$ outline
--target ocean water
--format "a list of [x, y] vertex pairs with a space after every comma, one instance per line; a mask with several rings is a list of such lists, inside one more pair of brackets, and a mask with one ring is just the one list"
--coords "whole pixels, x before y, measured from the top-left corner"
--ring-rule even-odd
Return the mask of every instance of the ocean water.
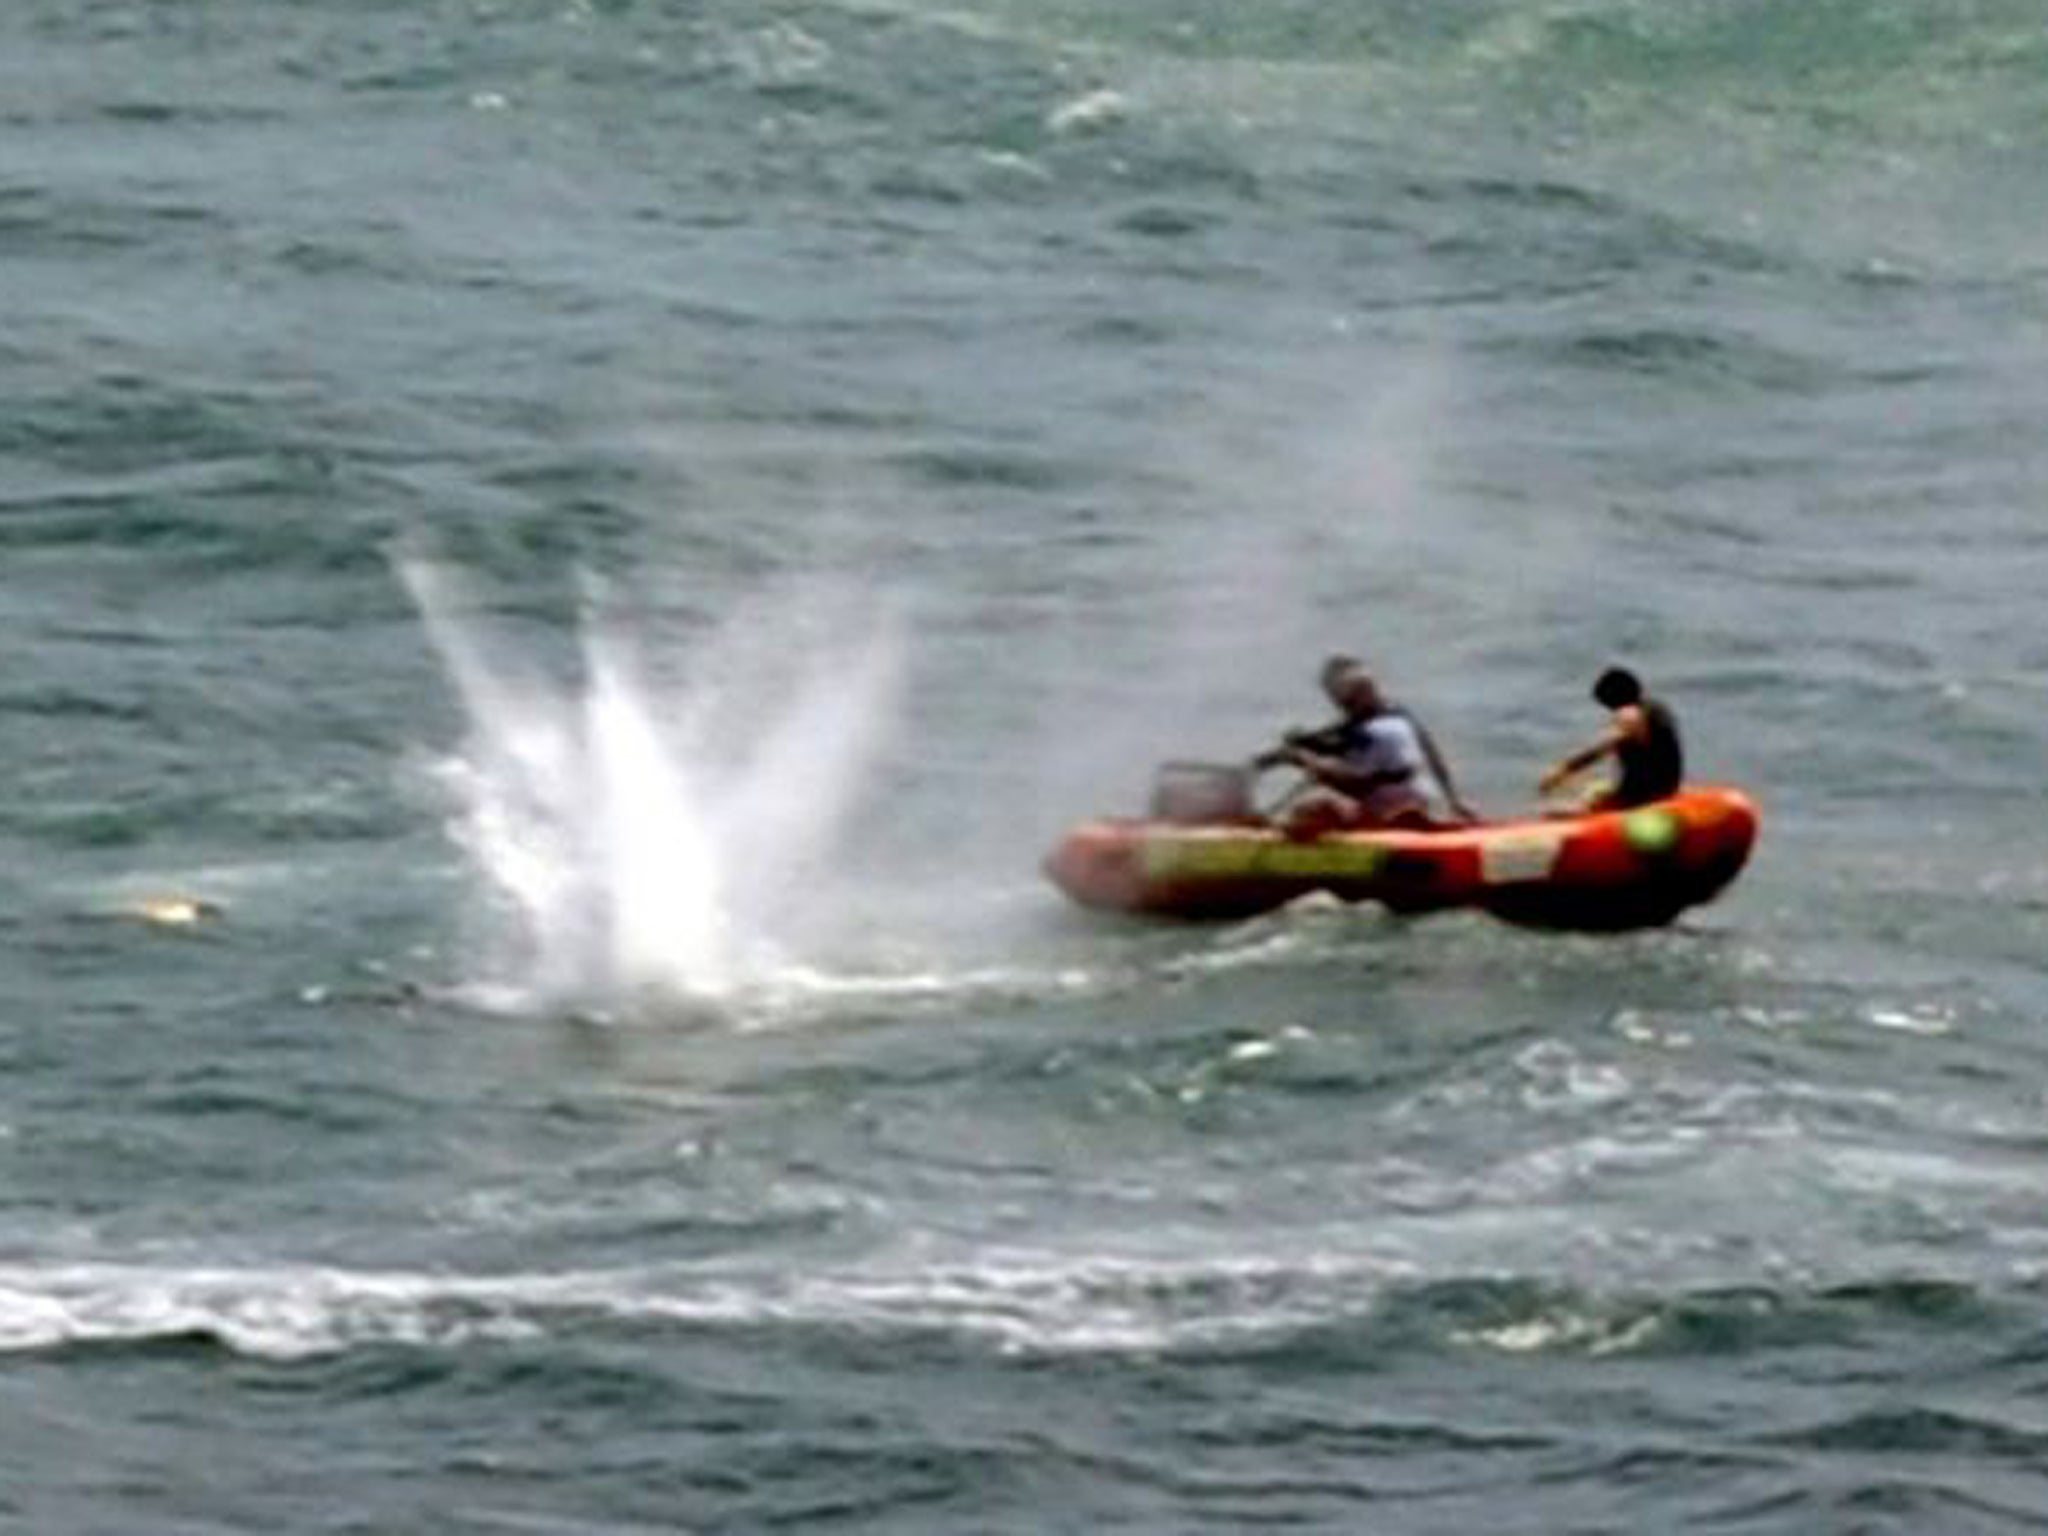
[[[855, 1531], [1998, 1532], [2048, 1529], [2048, 840], [2048, 422], [2048, 20], [2031, 0], [366, 0], [12, 1], [0, 9], [0, 784], [0, 1528], [38, 1533]], [[1599, 940], [1317, 907], [1216, 929], [1107, 922], [1066, 908], [1036, 862], [1068, 822], [1139, 805], [1157, 761], [1242, 756], [1317, 713], [1314, 667], [1332, 649], [1367, 655], [1493, 812], [1528, 808], [1542, 767], [1597, 728], [1590, 676], [1626, 659], [1680, 712], [1697, 775], [1749, 788], [1765, 814], [1756, 860], [1724, 898], [1668, 930]]]

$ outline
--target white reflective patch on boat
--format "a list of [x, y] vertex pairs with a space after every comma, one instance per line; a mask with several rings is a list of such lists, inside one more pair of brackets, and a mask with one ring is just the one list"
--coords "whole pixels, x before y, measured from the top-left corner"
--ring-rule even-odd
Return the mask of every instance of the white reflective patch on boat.
[[1481, 879], [1488, 885], [1519, 883], [1547, 879], [1554, 871], [1565, 842], [1565, 835], [1557, 831], [1490, 838], [1482, 842], [1480, 849]]

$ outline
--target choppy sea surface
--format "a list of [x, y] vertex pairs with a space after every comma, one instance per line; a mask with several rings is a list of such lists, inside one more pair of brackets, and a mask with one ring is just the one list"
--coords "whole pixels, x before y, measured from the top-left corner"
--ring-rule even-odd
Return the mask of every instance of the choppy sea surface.
[[[281, 0], [0, 6], [0, 1409], [0, 1528], [38, 1533], [855, 1531], [2000, 1532], [2048, 1529], [2048, 419], [2048, 20], [2034, 0]], [[1313, 671], [1328, 650], [1359, 652], [1430, 726], [1485, 809], [1527, 809], [1541, 768], [1599, 726], [1586, 682], [1624, 659], [1678, 709], [1696, 775], [1749, 788], [1765, 814], [1756, 860], [1725, 898], [1665, 931], [1597, 939], [1313, 907], [1223, 928], [1115, 923], [1067, 909], [1036, 862], [1069, 821], [1138, 807], [1159, 760], [1241, 757], [1317, 713]]]

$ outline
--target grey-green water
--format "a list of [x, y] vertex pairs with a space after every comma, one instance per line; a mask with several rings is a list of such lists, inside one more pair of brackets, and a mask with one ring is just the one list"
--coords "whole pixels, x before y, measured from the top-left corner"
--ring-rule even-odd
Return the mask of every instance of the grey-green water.
[[[2048, 1526], [2044, 766], [2048, 24], [2022, 0], [1133, 3], [17, 4], [0, 11], [0, 618], [6, 625], [0, 1043], [0, 1525], [29, 1532], [858, 1530], [2010, 1531]], [[1539, 769], [1596, 727], [1587, 678], [1626, 657], [1680, 709], [1698, 773], [1751, 788], [1766, 815], [1757, 861], [1725, 899], [1670, 931], [1601, 941], [1317, 910], [1211, 931], [1106, 924], [1063, 908], [1035, 860], [1069, 820], [1136, 805], [1157, 759], [1240, 754], [1314, 712], [1313, 666], [1333, 648], [1364, 652], [1443, 740], [1484, 807], [1526, 807]], [[164, 894], [218, 908], [189, 926], [137, 916]]]

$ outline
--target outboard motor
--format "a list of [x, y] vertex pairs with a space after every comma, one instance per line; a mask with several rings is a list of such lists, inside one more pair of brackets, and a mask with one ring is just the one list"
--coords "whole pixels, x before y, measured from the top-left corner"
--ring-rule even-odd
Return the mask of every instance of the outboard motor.
[[1185, 825], [1205, 825], [1256, 822], [1262, 820], [1253, 799], [1254, 773], [1246, 767], [1195, 762], [1171, 762], [1161, 765], [1155, 775], [1149, 813], [1152, 819]]

